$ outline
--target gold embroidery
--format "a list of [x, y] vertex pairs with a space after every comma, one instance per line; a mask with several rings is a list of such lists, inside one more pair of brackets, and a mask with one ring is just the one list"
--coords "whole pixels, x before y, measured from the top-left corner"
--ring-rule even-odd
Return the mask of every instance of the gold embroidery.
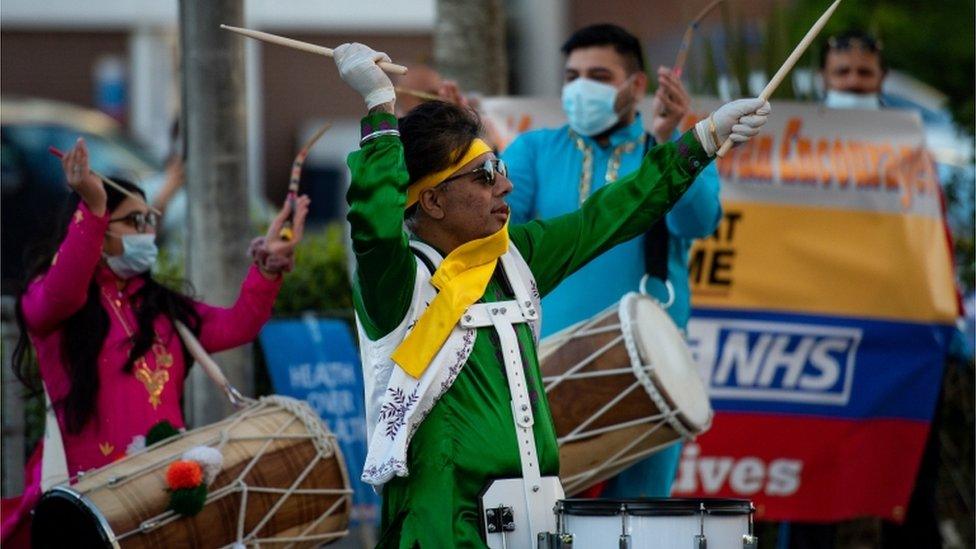
[[155, 357], [155, 362], [157, 367], [170, 368], [173, 364], [173, 355], [158, 341], [152, 346]]
[[[134, 374], [137, 380], [141, 382], [149, 395], [148, 401], [155, 411], [162, 402], [161, 396], [166, 385], [171, 378], [167, 369], [173, 365], [174, 361], [173, 356], [166, 348], [158, 334], [154, 334], [154, 341], [152, 348], [154, 357], [155, 369], [149, 367], [148, 362], [144, 356], [135, 361]], [[114, 299], [103, 289], [103, 294], [109, 303], [126, 333], [131, 340], [133, 333], [125, 319], [121, 310], [122, 300]]]
[[[583, 154], [583, 160], [579, 183], [579, 205], [581, 206], [589, 196], [591, 192], [593, 168], [593, 151], [583, 138], [573, 131], [569, 130], [578, 150]], [[638, 144], [643, 145], [646, 139], [646, 134], [642, 134], [638, 140], [623, 143], [615, 147], [608, 162], [604, 180], [607, 185], [617, 180], [618, 173], [622, 160], [622, 155], [631, 153]]]
[[84, 218], [83, 212], [81, 210], [77, 210], [74, 215], [74, 224], [78, 224], [82, 222]]
[[99, 448], [102, 454], [107, 457], [114, 451], [114, 445], [107, 441], [105, 442], [99, 443]]
[[155, 410], [161, 402], [161, 395], [166, 384], [170, 380], [169, 372], [164, 369], [151, 370], [144, 359], [140, 359], [139, 364], [135, 372], [136, 378], [142, 383], [149, 394], [149, 401]]

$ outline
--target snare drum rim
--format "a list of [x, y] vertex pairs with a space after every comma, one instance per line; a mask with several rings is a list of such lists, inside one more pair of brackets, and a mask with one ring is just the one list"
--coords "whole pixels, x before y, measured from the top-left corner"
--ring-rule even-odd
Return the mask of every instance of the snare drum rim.
[[103, 515], [93, 503], [83, 494], [67, 486], [55, 486], [42, 496], [42, 500], [52, 494], [69, 499], [74, 501], [95, 518], [97, 523], [100, 528], [105, 542], [114, 549], [120, 549], [120, 545], [114, 532], [111, 526]]
[[701, 514], [703, 504], [706, 515], [718, 516], [741, 515], [751, 515], [754, 511], [751, 500], [728, 498], [641, 498], [619, 499], [595, 499], [571, 498], [560, 501], [560, 512], [565, 515], [582, 516], [613, 516], [620, 515], [622, 506], [626, 509], [626, 514], [632, 516], [695, 516]]

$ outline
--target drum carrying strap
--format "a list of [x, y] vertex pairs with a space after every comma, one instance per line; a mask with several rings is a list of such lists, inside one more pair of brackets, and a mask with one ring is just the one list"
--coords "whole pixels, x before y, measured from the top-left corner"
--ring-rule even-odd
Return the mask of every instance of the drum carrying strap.
[[531, 532], [543, 531], [544, 527], [533, 523], [533, 509], [545, 509], [548, 503], [541, 488], [541, 475], [533, 430], [534, 416], [528, 393], [521, 355], [514, 324], [526, 322], [517, 301], [503, 301], [505, 302], [479, 303], [471, 306], [462, 317], [461, 326], [474, 328], [492, 326], [498, 335], [511, 397], [512, 414], [514, 418], [523, 479], [524, 495], [529, 512], [529, 528]]
[[[643, 244], [645, 271], [647, 275], [665, 282], [668, 280], [668, 262], [669, 232], [666, 221], [666, 216], [662, 216], [644, 235]], [[643, 157], [647, 154], [650, 148], [656, 145], [653, 135], [647, 134], [644, 143]]]
[[[537, 517], [550, 511], [552, 502], [548, 500], [547, 491], [542, 489], [542, 479], [533, 429], [534, 415], [528, 392], [521, 351], [514, 325], [536, 319], [537, 313], [531, 305], [531, 298], [518, 276], [506, 276], [517, 300], [488, 303], [478, 303], [470, 307], [461, 318], [461, 325], [466, 328], [493, 327], [498, 335], [511, 397], [511, 403], [521, 464], [523, 493], [528, 514], [529, 532], [542, 532], [548, 527]], [[502, 265], [506, 275], [515, 269], [507, 255], [502, 257]]]
[[66, 484], [69, 480], [69, 476], [65, 451], [60, 428], [46, 386], [43, 386], [46, 414], [41, 469], [40, 489], [44, 492], [57, 485]]

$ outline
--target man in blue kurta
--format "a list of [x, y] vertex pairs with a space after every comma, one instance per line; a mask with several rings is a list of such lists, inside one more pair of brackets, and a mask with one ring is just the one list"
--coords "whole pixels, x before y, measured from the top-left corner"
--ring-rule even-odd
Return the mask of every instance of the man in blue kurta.
[[[644, 120], [636, 107], [648, 85], [640, 42], [624, 29], [614, 25], [596, 25], [577, 30], [561, 48], [566, 57], [563, 106], [570, 123], [558, 128], [531, 131], [518, 137], [502, 154], [515, 187], [508, 199], [514, 223], [555, 216], [576, 210], [591, 193], [638, 169], [645, 150], [678, 136], [677, 125], [687, 112], [690, 100], [679, 79], [663, 67], [658, 71], [659, 87], [654, 97], [650, 132], [645, 131]], [[687, 263], [689, 250], [693, 240], [713, 234], [721, 217], [718, 174], [714, 164], [703, 171], [662, 222], [645, 235], [622, 244], [599, 257], [561, 283], [543, 302], [547, 314], [542, 329], [544, 336], [591, 317], [618, 301], [627, 292], [636, 291], [643, 276], [651, 271], [645, 286], [647, 293], [662, 303], [671, 303], [667, 310], [675, 324], [684, 331], [691, 313]], [[608, 497], [668, 497], [680, 454], [680, 445], [674, 445], [623, 471], [619, 476], [609, 482], [602, 495]]]

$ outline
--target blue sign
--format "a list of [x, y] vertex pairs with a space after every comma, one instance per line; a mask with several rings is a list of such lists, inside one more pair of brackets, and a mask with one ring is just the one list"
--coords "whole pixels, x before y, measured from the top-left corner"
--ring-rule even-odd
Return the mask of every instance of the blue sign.
[[305, 400], [323, 419], [336, 436], [345, 459], [353, 492], [352, 524], [362, 522], [378, 524], [379, 497], [370, 486], [360, 481], [367, 448], [363, 379], [359, 357], [347, 324], [339, 320], [316, 318], [310, 315], [301, 319], [273, 320], [266, 324], [259, 335], [275, 393]]

